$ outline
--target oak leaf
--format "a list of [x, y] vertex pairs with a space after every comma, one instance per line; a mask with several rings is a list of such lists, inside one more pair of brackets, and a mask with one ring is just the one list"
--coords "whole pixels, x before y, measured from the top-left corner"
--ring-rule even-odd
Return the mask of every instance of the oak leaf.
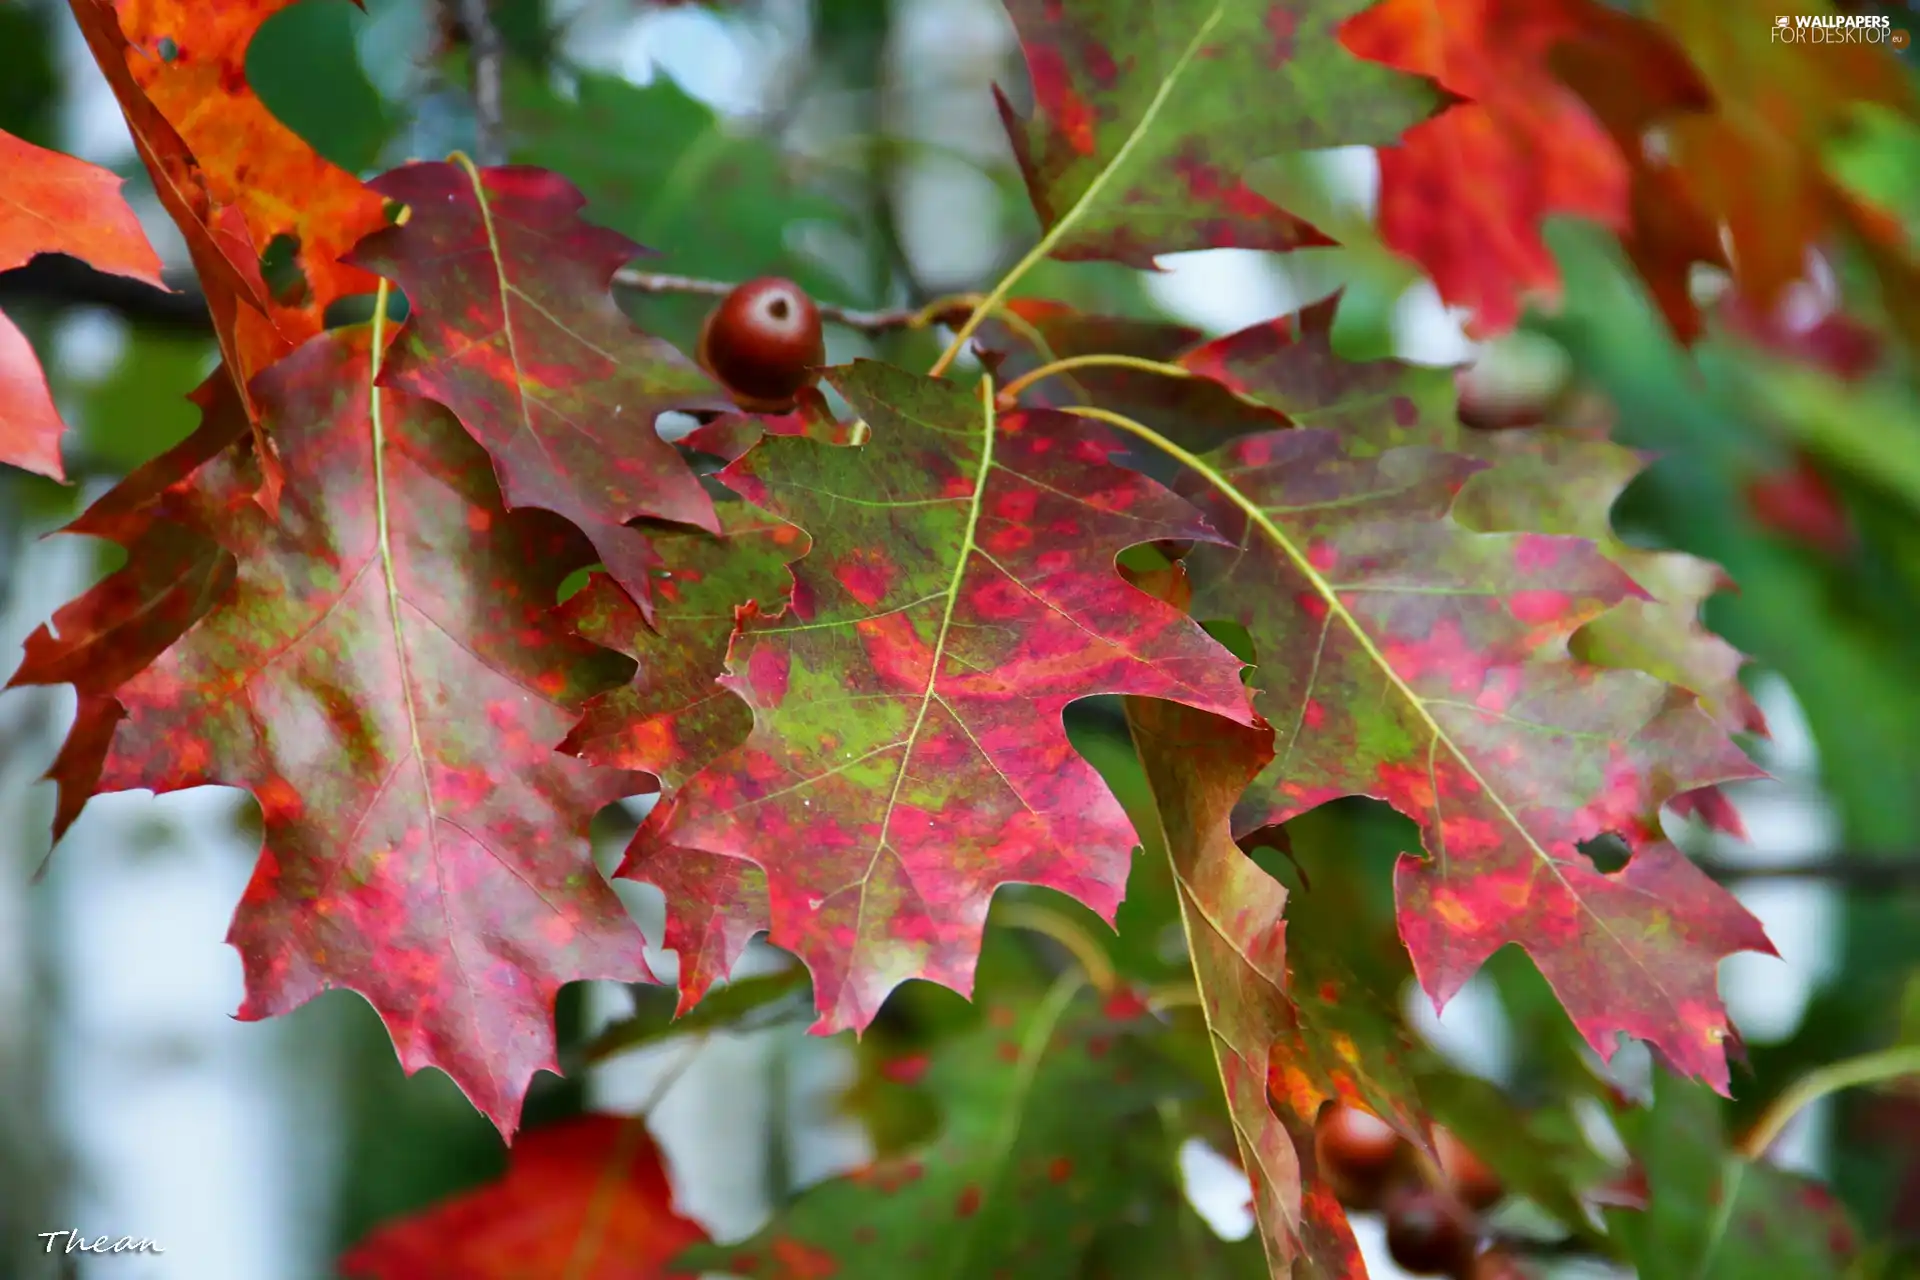
[[740, 936], [760, 927], [812, 970], [821, 1032], [865, 1026], [898, 983], [921, 977], [969, 992], [989, 899], [1001, 883], [1040, 883], [1075, 896], [1110, 922], [1123, 890], [1135, 834], [1116, 800], [1068, 741], [1060, 716], [1070, 701], [1108, 692], [1172, 698], [1245, 722], [1251, 719], [1236, 660], [1183, 615], [1124, 582], [1112, 558], [1129, 544], [1216, 536], [1177, 498], [1108, 460], [1111, 449], [1075, 420], [1047, 410], [993, 411], [990, 381], [970, 390], [862, 360], [829, 376], [873, 434], [856, 448], [772, 435], [719, 475], [736, 493], [812, 534], [811, 550], [793, 565], [793, 603], [784, 615], [743, 615], [723, 681], [753, 708], [753, 733], [658, 807], [640, 831], [619, 874], [661, 883], [698, 852], [702, 876], [718, 867], [738, 917], [717, 912], [702, 896], [669, 901], [696, 937]]
[[[100, 271], [122, 275], [162, 288], [160, 260], [120, 190], [121, 180], [102, 168], [31, 144], [0, 130], [0, 272], [20, 267], [41, 253], [60, 253], [87, 261]], [[0, 464], [18, 467], [59, 480], [65, 478], [59, 445], [64, 428], [38, 361], [22, 332], [0, 313]]]
[[650, 578], [660, 559], [645, 534], [626, 525], [641, 516], [681, 522], [717, 532], [713, 503], [680, 454], [657, 433], [657, 415], [668, 409], [723, 409], [731, 407], [712, 380], [668, 343], [640, 332], [621, 314], [609, 290], [615, 271], [643, 251], [626, 237], [578, 218], [584, 198], [570, 183], [547, 171], [520, 167], [476, 169], [462, 163], [413, 163], [380, 176], [371, 187], [410, 209], [408, 220], [362, 240], [351, 260], [392, 280], [406, 292], [412, 316], [383, 374], [384, 384], [446, 404], [492, 457], [508, 508], [537, 507], [565, 516], [589, 536], [610, 576], [650, 615]]
[[1253, 1183], [1254, 1211], [1272, 1274], [1326, 1280], [1366, 1275], [1356, 1242], [1332, 1187], [1314, 1167], [1314, 1128], [1322, 1105], [1335, 1099], [1362, 1105], [1423, 1145], [1427, 1144], [1402, 1035], [1325, 966], [1315, 974], [1313, 957], [1290, 957], [1284, 916], [1288, 891], [1240, 850], [1229, 821], [1243, 790], [1273, 759], [1272, 731], [1228, 725], [1180, 706], [1130, 699], [1127, 719], [1154, 798], [1162, 839], [1174, 869], [1182, 921], [1205, 1018], [1244, 1168]]
[[[1453, 381], [1447, 372], [1394, 360], [1345, 361], [1332, 351], [1331, 329], [1338, 293], [1297, 314], [1224, 336], [1182, 357], [1181, 363], [1303, 426], [1337, 429], [1355, 452], [1425, 444], [1479, 459], [1490, 467], [1467, 483], [1452, 513], [1466, 527], [1489, 533], [1541, 533], [1584, 537], [1629, 574], [1638, 591], [1580, 627], [1569, 640], [1573, 655], [1599, 666], [1640, 670], [1700, 694], [1703, 706], [1730, 732], [1766, 733], [1764, 716], [1738, 679], [1745, 657], [1703, 626], [1699, 613], [1707, 598], [1732, 585], [1721, 567], [1682, 553], [1631, 547], [1612, 531], [1609, 514], [1626, 487], [1646, 466], [1645, 459], [1607, 439], [1604, 427], [1538, 427], [1523, 431], [1464, 430], [1457, 418]], [[1732, 834], [1742, 831], [1738, 813], [1717, 790], [1675, 796], [1675, 807]]]
[[365, 330], [339, 330], [312, 339], [255, 381], [256, 400], [282, 452], [290, 482], [277, 522], [251, 501], [260, 477], [244, 415], [230, 401], [221, 420], [232, 444], [170, 486], [136, 476], [134, 501], [110, 495], [100, 527], [133, 532], [138, 565], [170, 525], [199, 536], [232, 558], [232, 584], [169, 648], [110, 688], [93, 674], [142, 637], [139, 617], [92, 629], [104, 642], [58, 666], [51, 641], [32, 679], [79, 678], [103, 716], [82, 724], [99, 750], [87, 792], [226, 784], [250, 789], [263, 810], [264, 846], [227, 938], [241, 954], [248, 992], [237, 1016], [247, 1021], [289, 1011], [330, 987], [360, 991], [384, 1017], [406, 1069], [440, 1066], [508, 1136], [516, 1128], [525, 1086], [535, 1069], [556, 1070], [551, 1001], [561, 983], [589, 976], [650, 981], [639, 933], [588, 857], [587, 825], [598, 807], [649, 786], [642, 776], [592, 766], [554, 753], [588, 697], [627, 675], [626, 660], [568, 634], [550, 614], [560, 579], [592, 555], [575, 531], [549, 516], [505, 511], [482, 453], [436, 405], [372, 386], [374, 366]]
[[1352, 57], [1336, 41], [1337, 24], [1364, 6], [1364, 0], [1153, 0], [1133, 6], [1101, 0], [1007, 0], [1032, 80], [1034, 113], [1023, 122], [1004, 92], [995, 92], [1042, 227], [1057, 234], [1049, 252], [1062, 260], [1103, 258], [1150, 269], [1156, 254], [1221, 247], [1278, 250], [1332, 242], [1248, 187], [1242, 175], [1258, 159], [1294, 151], [1389, 143], [1437, 105], [1429, 86]]
[[1447, 303], [1469, 309], [1468, 334], [1483, 338], [1514, 327], [1524, 295], [1559, 296], [1559, 274], [1540, 232], [1545, 217], [1563, 214], [1582, 216], [1622, 231], [1629, 208], [1629, 161], [1577, 95], [1555, 80], [1546, 56], [1561, 39], [1587, 32], [1591, 6], [1583, 0], [1385, 0], [1343, 25], [1341, 41], [1356, 54], [1399, 70], [1429, 76], [1465, 101], [1418, 125], [1380, 152], [1379, 226], [1384, 243], [1422, 265]]
[[360, 180], [325, 159], [272, 114], [247, 83], [247, 51], [263, 24], [297, 0], [230, 0], [216, 5], [187, 0], [118, 0], [114, 7], [126, 42], [125, 67], [149, 103], [176, 128], [204, 175], [208, 195], [219, 206], [239, 211], [256, 254], [266, 256], [280, 241], [296, 273], [288, 285], [263, 295], [267, 316], [286, 344], [296, 344], [321, 331], [327, 306], [339, 298], [374, 291], [376, 279], [341, 260], [359, 238], [385, 224], [385, 202]]
[[[1276, 761], [1254, 782], [1235, 825], [1249, 833], [1348, 794], [1380, 797], [1419, 823], [1428, 857], [1403, 856], [1395, 876], [1400, 926], [1422, 985], [1437, 1004], [1449, 1000], [1495, 949], [1516, 942], [1529, 952], [1596, 1053], [1611, 1056], [1617, 1031], [1645, 1039], [1680, 1069], [1725, 1089], [1727, 1020], [1715, 989], [1718, 959], [1736, 950], [1772, 951], [1758, 923], [1659, 835], [1658, 808], [1675, 794], [1758, 773], [1688, 691], [1638, 671], [1599, 669], [1567, 651], [1574, 632], [1642, 590], [1587, 539], [1531, 533], [1471, 533], [1451, 515], [1456, 493], [1486, 463], [1414, 445], [1371, 454], [1330, 432], [1292, 430], [1245, 438], [1209, 457], [1187, 491], [1236, 546], [1197, 545], [1185, 562], [1193, 577], [1196, 618], [1233, 620], [1248, 629], [1255, 652], [1256, 709], [1277, 729]], [[1583, 857], [1579, 845], [1610, 831], [1635, 850], [1625, 869], [1604, 875]]]
[[706, 1240], [706, 1232], [677, 1209], [661, 1154], [640, 1118], [593, 1114], [580, 1116], [527, 1132], [511, 1151], [509, 1167], [501, 1179], [379, 1228], [341, 1257], [342, 1274], [375, 1280], [520, 1280], [524, 1277], [572, 1277], [576, 1280], [660, 1280], [677, 1274], [668, 1265], [680, 1251]]
[[[1137, 997], [1123, 991], [1102, 1000], [1067, 978], [1039, 999], [987, 1004], [970, 1027], [931, 1051], [915, 1088], [940, 1106], [939, 1129], [931, 1139], [810, 1189], [752, 1238], [737, 1244], [704, 1246], [682, 1255], [677, 1265], [760, 1280], [885, 1280], [914, 1275], [1089, 1277], [1142, 1274], [1115, 1264], [1112, 1237], [1146, 1215], [1163, 1238], [1153, 1242], [1169, 1266], [1158, 1274], [1222, 1280], [1251, 1275], [1243, 1251], [1221, 1245], [1181, 1196], [1173, 1140], [1154, 1111], [1156, 1101], [1176, 1095], [1181, 1083], [1153, 1056], [1147, 1040], [1162, 1029]], [[1172, 1247], [1182, 1238], [1208, 1237], [1196, 1247]]]
[[1720, 1101], [1690, 1083], [1656, 1075], [1652, 1107], [1617, 1112], [1616, 1123], [1645, 1178], [1645, 1208], [1607, 1210], [1609, 1234], [1620, 1241], [1627, 1259], [1647, 1280], [1729, 1280], [1762, 1275], [1789, 1280], [1836, 1280], [1859, 1273], [1851, 1266], [1860, 1251], [1860, 1237], [1847, 1212], [1827, 1187], [1762, 1160], [1750, 1160], [1729, 1149]]

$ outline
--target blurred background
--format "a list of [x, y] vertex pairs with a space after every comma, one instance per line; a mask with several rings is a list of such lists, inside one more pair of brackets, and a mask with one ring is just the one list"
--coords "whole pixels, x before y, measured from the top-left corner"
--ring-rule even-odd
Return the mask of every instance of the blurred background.
[[[1554, 229], [1569, 284], [1564, 305], [1484, 352], [1468, 341], [1428, 284], [1368, 237], [1373, 157], [1363, 150], [1314, 157], [1289, 178], [1346, 247], [1279, 259], [1226, 251], [1169, 258], [1157, 277], [1105, 266], [1042, 266], [1019, 291], [1219, 334], [1346, 288], [1338, 336], [1346, 352], [1442, 365], [1479, 358], [1487, 385], [1540, 400], [1572, 388], [1612, 406], [1617, 439], [1660, 455], [1615, 511], [1630, 541], [1690, 551], [1725, 564], [1742, 587], [1709, 602], [1709, 623], [1755, 659], [1747, 674], [1773, 733], [1750, 747], [1774, 778], [1730, 789], [1751, 840], [1739, 843], [1675, 818], [1670, 829], [1763, 919], [1783, 958], [1737, 957], [1724, 967], [1725, 992], [1752, 1063], [1736, 1080], [1737, 1112], [1814, 1065], [1887, 1044], [1920, 950], [1920, 496], [1909, 481], [1920, 455], [1920, 400], [1830, 377], [1788, 395], [1770, 379], [1779, 361], [1811, 357], [1849, 280], [1846, 261], [1810, 261], [1807, 284], [1762, 342], [1721, 332], [1686, 366], [1604, 240], [1577, 226]], [[239, 1024], [240, 964], [221, 940], [259, 844], [252, 800], [224, 789], [97, 798], [48, 860], [53, 788], [40, 782], [73, 713], [70, 689], [0, 692], [0, 1227], [0, 1275], [107, 1274], [127, 1280], [313, 1280], [373, 1224], [499, 1174], [506, 1157], [495, 1132], [438, 1073], [404, 1079], [379, 1020], [358, 996], [335, 992], [277, 1021]], [[824, 299], [864, 307], [913, 303], [990, 283], [1037, 234], [987, 86], [1026, 93], [1011, 27], [994, 0], [769, 0], [714, 10], [625, 0], [499, 0], [496, 17], [512, 50], [506, 113], [512, 159], [558, 169], [588, 194], [588, 215], [661, 252], [658, 269], [726, 279], [789, 274]], [[70, 487], [0, 472], [0, 678], [55, 607], [116, 566], [114, 547], [46, 533], [197, 422], [186, 397], [216, 362], [198, 302], [120, 286], [63, 261], [45, 259], [0, 277], [0, 302], [36, 343], [67, 419]], [[817, 1040], [793, 1023], [646, 1048], [535, 1086], [527, 1121], [649, 1105], [684, 1208], [723, 1239], [747, 1235], [790, 1190], [866, 1159], [869, 1135], [835, 1100], [861, 1070], [847, 1039]], [[474, 144], [456, 23], [430, 0], [300, 0], [270, 19], [251, 45], [247, 75], [268, 107], [330, 160], [360, 175]], [[178, 279], [188, 280], [186, 250], [153, 199], [116, 107], [62, 4], [0, 4], [0, 128], [116, 169]], [[1920, 1230], [1920, 1108], [1847, 1097], [1810, 1110], [1787, 1138], [1781, 1160], [1825, 1175], [1873, 1229]], [[1538, 977], [1509, 952], [1439, 1018], [1409, 989], [1407, 1015], [1460, 1070], [1520, 1089], [1539, 1053]], [[1838, 159], [1867, 187], [1920, 216], [1920, 143], [1891, 126]], [[1185, 1164], [1191, 1193], [1223, 1234], [1246, 1235], [1245, 1180], [1219, 1155], [1196, 1147]], [[153, 1238], [165, 1254], [92, 1260], [62, 1274], [32, 1236], [68, 1228]], [[560, 1034], [573, 1045], [633, 1008], [633, 994], [614, 984], [577, 984], [562, 995]], [[1399, 828], [1356, 810], [1320, 839], [1356, 848], [1352, 874], [1377, 888]], [[830, 357], [871, 354], [924, 368], [936, 349], [926, 334], [871, 341], [833, 330]], [[704, 302], [641, 297], [633, 315], [690, 349]], [[599, 854], [609, 868], [643, 808], [605, 815]], [[650, 937], [661, 934], [653, 891], [620, 885]], [[1613, 1064], [1621, 1081], [1645, 1080], [1646, 1055], [1631, 1046]], [[1365, 1221], [1360, 1229], [1377, 1277], [1397, 1276]]]

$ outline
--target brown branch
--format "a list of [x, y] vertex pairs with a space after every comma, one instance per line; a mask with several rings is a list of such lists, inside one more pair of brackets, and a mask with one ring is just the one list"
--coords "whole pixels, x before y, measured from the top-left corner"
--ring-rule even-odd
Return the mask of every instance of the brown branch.
[[98, 271], [78, 259], [56, 254], [42, 254], [21, 267], [0, 273], [0, 310], [19, 305], [60, 309], [89, 306], [110, 310], [133, 325], [192, 333], [211, 333], [212, 320], [192, 274], [167, 277], [172, 293], [135, 280]]
[[483, 167], [505, 164], [503, 85], [504, 44], [490, 12], [489, 0], [458, 0], [459, 21], [471, 54], [472, 93], [476, 125], [475, 163]]
[[1877, 854], [1843, 852], [1824, 857], [1807, 857], [1784, 862], [1750, 862], [1703, 856], [1692, 858], [1696, 865], [1721, 884], [1760, 881], [1799, 880], [1828, 883], [1853, 891], [1891, 891], [1920, 888], [1920, 857], [1910, 852]]
[[[111, 310], [132, 324], [199, 333], [211, 333], [211, 317], [192, 274], [168, 275], [171, 293], [128, 278], [101, 273], [80, 260], [58, 255], [41, 255], [23, 267], [0, 273], [0, 308], [19, 303], [60, 309], [91, 305]], [[959, 323], [969, 311], [973, 298], [957, 295], [922, 308], [906, 307], [865, 311], [822, 302], [818, 308], [824, 320], [863, 332], [873, 333], [938, 324]], [[733, 282], [649, 272], [627, 267], [613, 277], [614, 286], [641, 293], [723, 297], [736, 286]]]

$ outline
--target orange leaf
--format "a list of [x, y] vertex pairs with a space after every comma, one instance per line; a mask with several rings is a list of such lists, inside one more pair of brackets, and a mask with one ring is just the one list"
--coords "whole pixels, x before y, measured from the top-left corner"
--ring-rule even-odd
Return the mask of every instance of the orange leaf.
[[267, 299], [267, 313], [288, 343], [297, 344], [321, 330], [325, 307], [340, 297], [376, 290], [375, 276], [338, 261], [362, 236], [384, 224], [384, 200], [353, 176], [325, 160], [272, 114], [248, 86], [245, 71], [248, 46], [264, 22], [294, 0], [118, 0], [119, 24], [129, 46], [126, 65], [149, 101], [174, 125], [200, 162], [214, 201], [239, 209], [256, 249], [263, 252], [279, 237], [292, 237], [302, 282]]
[[708, 1238], [699, 1225], [677, 1213], [659, 1152], [640, 1119], [587, 1115], [528, 1132], [512, 1149], [510, 1166], [503, 1179], [376, 1230], [341, 1259], [342, 1274], [385, 1280], [519, 1280], [523, 1277], [575, 1277], [579, 1280], [652, 1280], [670, 1275], [666, 1265], [683, 1250]]
[[[224, 360], [239, 388], [263, 463], [259, 502], [275, 513], [283, 477], [275, 452], [259, 430], [259, 412], [247, 388], [251, 378], [319, 329], [326, 305], [338, 297], [377, 288], [375, 278], [335, 261], [361, 235], [384, 223], [384, 203], [351, 176], [324, 161], [266, 110], [245, 83], [245, 52], [254, 33], [286, 0], [188, 5], [135, 0], [68, 0], [84, 38], [112, 88], [163, 206], [181, 229], [206, 295]], [[273, 300], [261, 275], [260, 253], [282, 234], [294, 237], [306, 287], [299, 296]]]
[[1625, 146], [1572, 90], [1556, 80], [1549, 58], [1556, 46], [1574, 37], [1627, 63], [1643, 62], [1656, 32], [1584, 0], [1385, 0], [1343, 27], [1342, 42], [1356, 54], [1401, 70], [1433, 77], [1446, 89], [1468, 100], [1409, 130], [1400, 144], [1381, 150], [1380, 224], [1384, 242], [1426, 268], [1446, 302], [1473, 309], [1468, 332], [1483, 338], [1512, 328], [1529, 293], [1557, 299], [1561, 282], [1540, 233], [1548, 216], [1570, 214], [1589, 218], [1626, 234], [1632, 214], [1638, 136]]
[[[83, 259], [102, 271], [127, 276], [161, 288], [160, 261], [120, 190], [121, 180], [107, 170], [0, 132], [0, 173], [6, 176], [0, 191], [0, 272], [20, 267], [41, 253], [60, 253]], [[22, 333], [0, 314], [0, 463], [17, 466], [57, 479], [65, 479], [58, 444], [64, 429], [35, 355]]]

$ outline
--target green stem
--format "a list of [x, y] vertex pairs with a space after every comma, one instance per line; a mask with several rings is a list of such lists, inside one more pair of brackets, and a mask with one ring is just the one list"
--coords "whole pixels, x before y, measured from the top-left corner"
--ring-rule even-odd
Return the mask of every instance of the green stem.
[[1182, 365], [1121, 354], [1088, 354], [1052, 360], [1014, 379], [1000, 389], [999, 398], [1003, 405], [1013, 405], [1021, 391], [1050, 376], [1080, 368], [1099, 367], [1127, 368], [1177, 379], [1189, 379], [1196, 375]]
[[1057, 942], [1076, 959], [1088, 983], [1103, 994], [1111, 993], [1117, 985], [1117, 973], [1105, 950], [1089, 932], [1063, 913], [1035, 903], [1010, 903], [997, 912], [1000, 924], [1039, 934]]
[[1068, 210], [1053, 224], [1027, 254], [1011, 268], [973, 310], [929, 372], [931, 378], [943, 374], [987, 316], [1002, 305], [1017, 283], [1035, 266], [1047, 257], [1095, 204], [1114, 175], [1122, 169], [1139, 143], [1147, 136], [1181, 78], [1223, 16], [1224, 4], [1216, 4], [1172, 67], [1122, 145]]
[[1759, 1160], [1799, 1112], [1825, 1096], [1844, 1089], [1877, 1083], [1920, 1072], [1920, 1046], [1905, 1046], [1854, 1057], [1814, 1070], [1777, 1097], [1739, 1147], [1739, 1153], [1748, 1160]]

